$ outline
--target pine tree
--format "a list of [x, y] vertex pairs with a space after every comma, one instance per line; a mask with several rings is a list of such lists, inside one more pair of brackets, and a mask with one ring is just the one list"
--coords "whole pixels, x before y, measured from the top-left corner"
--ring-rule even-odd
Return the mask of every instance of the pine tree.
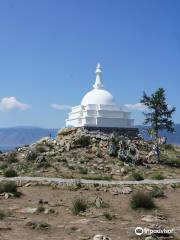
[[159, 88], [159, 89], [149, 96], [144, 92], [142, 98], [140, 102], [146, 107], [146, 111], [143, 113], [145, 117], [144, 124], [149, 126], [148, 131], [149, 134], [154, 136], [155, 140], [156, 151], [157, 157], [158, 162], [160, 162], [160, 152], [159, 143], [160, 131], [163, 130], [170, 132], [174, 132], [174, 128], [173, 126], [174, 124], [172, 120], [172, 114], [175, 112], [176, 108], [174, 107], [170, 108], [166, 102], [165, 91], [163, 88]]

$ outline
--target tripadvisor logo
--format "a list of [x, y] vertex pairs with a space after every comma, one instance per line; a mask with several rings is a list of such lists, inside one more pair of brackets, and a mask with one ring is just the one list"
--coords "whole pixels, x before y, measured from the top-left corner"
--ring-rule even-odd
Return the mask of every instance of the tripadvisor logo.
[[149, 235], [156, 234], [171, 234], [175, 231], [172, 229], [153, 229], [143, 228], [138, 226], [138, 227], [135, 228], [135, 234], [139, 236], [143, 234], [151, 234]]
[[141, 227], [136, 227], [135, 230], [135, 234], [139, 236], [143, 234], [144, 232], [143, 228]]

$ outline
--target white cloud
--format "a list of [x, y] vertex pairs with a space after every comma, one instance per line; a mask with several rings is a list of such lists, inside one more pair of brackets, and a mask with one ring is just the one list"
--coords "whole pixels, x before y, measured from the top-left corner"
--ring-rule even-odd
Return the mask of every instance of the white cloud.
[[68, 110], [72, 108], [72, 106], [63, 104], [51, 104], [51, 107], [58, 110]]
[[5, 97], [1, 99], [0, 102], [0, 111], [9, 111], [15, 109], [22, 110], [26, 110], [30, 106], [17, 100], [16, 97]]
[[125, 104], [125, 107], [129, 109], [130, 110], [137, 110], [142, 111], [146, 109], [146, 106], [144, 104], [140, 103], [135, 103], [137, 104]]

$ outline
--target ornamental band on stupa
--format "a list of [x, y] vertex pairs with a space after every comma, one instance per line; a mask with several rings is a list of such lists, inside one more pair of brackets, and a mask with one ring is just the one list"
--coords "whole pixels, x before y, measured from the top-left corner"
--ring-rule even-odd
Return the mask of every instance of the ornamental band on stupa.
[[96, 78], [95, 83], [92, 90], [87, 93], [83, 98], [80, 105], [73, 107], [69, 115], [67, 120], [66, 118], [66, 127], [83, 127], [89, 130], [98, 130], [106, 132], [111, 132], [115, 131], [121, 134], [133, 135], [137, 135], [137, 128], [134, 128], [134, 119], [131, 118], [131, 113], [122, 109], [116, 102], [114, 98], [111, 93], [104, 88], [102, 81], [102, 70], [99, 63], [97, 64], [96, 71]]

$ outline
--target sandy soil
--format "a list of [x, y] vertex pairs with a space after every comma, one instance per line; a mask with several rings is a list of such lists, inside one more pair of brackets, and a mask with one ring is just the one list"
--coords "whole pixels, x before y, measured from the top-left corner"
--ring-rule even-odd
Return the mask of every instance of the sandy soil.
[[[94, 189], [90, 190], [80, 189], [76, 191], [65, 189], [53, 189], [49, 187], [36, 186], [32, 187], [23, 187], [18, 189], [24, 194], [19, 198], [0, 199], [0, 209], [10, 209], [12, 216], [0, 221], [0, 239], [4, 240], [82, 240], [93, 239], [93, 236], [100, 233], [109, 235], [114, 240], [123, 239], [121, 240], [137, 239], [134, 232], [135, 227], [140, 226], [148, 226], [153, 224], [142, 221], [142, 216], [148, 214], [155, 215], [159, 213], [163, 214], [168, 220], [159, 224], [176, 229], [175, 233], [176, 237], [180, 236], [180, 189], [166, 188], [165, 192], [167, 197], [162, 199], [156, 199], [155, 201], [158, 207], [158, 210], [144, 211], [145, 210], [136, 211], [132, 210], [129, 205], [129, 201], [132, 195], [119, 195], [115, 196], [108, 192], [98, 191]], [[92, 207], [84, 214], [80, 216], [76, 216], [72, 214], [71, 209], [73, 200], [79, 197], [83, 197], [92, 203], [98, 195], [103, 198], [104, 202], [109, 203], [109, 208], [100, 208]], [[35, 213], [31, 214], [27, 213], [17, 213], [20, 209], [28, 207], [37, 207], [39, 199], [42, 199], [48, 201], [47, 207], [53, 208], [58, 214], [53, 214]], [[25, 224], [30, 221], [42, 221], [50, 224], [49, 229], [38, 230], [32, 229]], [[109, 221], [103, 215], [104, 212], [109, 212], [116, 215], [116, 218]]]

